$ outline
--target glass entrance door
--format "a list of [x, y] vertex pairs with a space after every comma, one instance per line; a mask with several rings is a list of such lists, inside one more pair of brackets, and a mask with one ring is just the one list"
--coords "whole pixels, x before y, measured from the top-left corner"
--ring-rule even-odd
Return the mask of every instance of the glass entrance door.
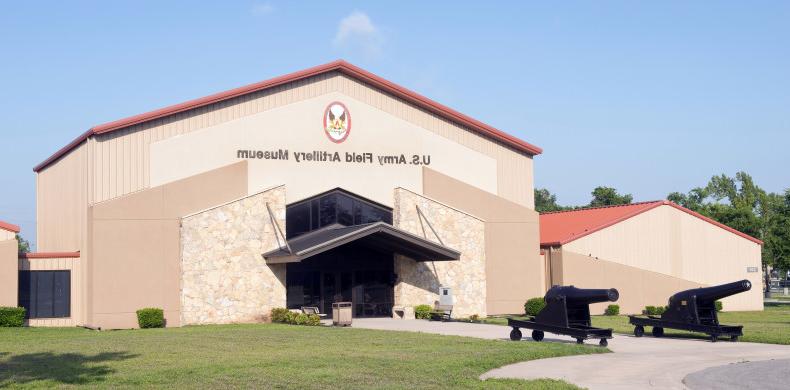
[[287, 307], [291, 309], [298, 309], [304, 306], [318, 306], [321, 312], [331, 316], [331, 307], [333, 302], [353, 302], [353, 317], [391, 316], [394, 299], [393, 284], [393, 255], [373, 251], [367, 248], [350, 246], [338, 248], [298, 263], [287, 264], [286, 273]]

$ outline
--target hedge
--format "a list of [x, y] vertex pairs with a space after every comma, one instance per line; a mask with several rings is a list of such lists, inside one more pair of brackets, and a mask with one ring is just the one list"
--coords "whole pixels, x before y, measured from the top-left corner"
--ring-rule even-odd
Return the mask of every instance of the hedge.
[[614, 304], [608, 305], [605, 310], [604, 314], [608, 316], [614, 316], [619, 315], [619, 305]]
[[545, 306], [545, 299], [542, 297], [529, 298], [524, 305], [525, 310], [525, 314], [531, 316], [536, 316]]
[[723, 305], [722, 301], [715, 301], [714, 303], [716, 312], [719, 312], [723, 310]]
[[285, 308], [275, 308], [271, 310], [270, 315], [272, 322], [297, 325], [316, 326], [320, 325], [320, 317], [316, 314], [309, 314], [293, 312]]
[[432, 306], [425, 304], [421, 305], [419, 305], [415, 306], [414, 310], [416, 319], [430, 319], [431, 315], [431, 313], [433, 310]]
[[22, 307], [0, 307], [0, 327], [22, 327], [24, 324], [24, 320], [26, 309]]
[[138, 324], [141, 329], [152, 328], [163, 328], [165, 325], [165, 321], [162, 309], [158, 308], [144, 308], [136, 311], [138, 322]]
[[643, 311], [644, 314], [651, 315], [661, 315], [667, 310], [667, 306], [646, 306], [644, 310]]

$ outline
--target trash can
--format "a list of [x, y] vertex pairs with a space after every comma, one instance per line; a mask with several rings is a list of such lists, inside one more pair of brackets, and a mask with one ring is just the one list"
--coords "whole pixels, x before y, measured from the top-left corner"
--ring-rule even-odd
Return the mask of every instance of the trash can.
[[352, 302], [336, 302], [332, 304], [332, 310], [333, 326], [350, 326], [352, 322]]

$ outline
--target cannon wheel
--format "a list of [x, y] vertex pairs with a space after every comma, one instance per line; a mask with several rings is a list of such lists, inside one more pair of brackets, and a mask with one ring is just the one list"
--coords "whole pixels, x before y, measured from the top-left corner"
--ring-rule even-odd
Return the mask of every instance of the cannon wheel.
[[539, 330], [533, 330], [531, 336], [534, 341], [539, 342], [544, 338], [544, 332]]
[[711, 334], [710, 337], [711, 342], [717, 342], [718, 340], [718, 335], [716, 334]]
[[656, 337], [662, 337], [664, 334], [664, 328], [662, 327], [653, 327], [652, 332], [653, 336]]
[[576, 338], [576, 343], [579, 344], [583, 344], [584, 340], [583, 338]]
[[737, 335], [733, 335], [732, 337], [731, 335], [730, 341], [733, 342], [737, 342], [739, 338]]
[[642, 337], [644, 334], [644, 327], [640, 325], [636, 325], [634, 329], [634, 335], [637, 337]]
[[599, 344], [600, 346], [605, 347], [609, 344], [608, 343], [607, 339], [603, 338], [601, 340], [600, 338]]
[[521, 331], [517, 328], [514, 327], [511, 331], [510, 334], [510, 339], [513, 341], [517, 341], [521, 340], [522, 336], [522, 335]]

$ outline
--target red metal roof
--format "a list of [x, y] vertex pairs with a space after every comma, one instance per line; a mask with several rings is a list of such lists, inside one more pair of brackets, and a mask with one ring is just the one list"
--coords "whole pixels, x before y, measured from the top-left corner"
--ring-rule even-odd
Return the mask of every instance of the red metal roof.
[[663, 200], [637, 203], [626, 205], [611, 206], [545, 213], [540, 215], [540, 240], [543, 247], [562, 245], [630, 218], [662, 205], [670, 206], [761, 245], [762, 241], [730, 227], [669, 201]]
[[17, 256], [20, 258], [33, 259], [62, 258], [80, 258], [80, 251], [74, 252], [39, 252], [21, 253]]
[[542, 149], [538, 147], [454, 110], [416, 93], [342, 60], [332, 62], [271, 79], [156, 110], [107, 123], [95, 126], [75, 139], [43, 162], [32, 169], [37, 172], [46, 167], [93, 135], [113, 132], [134, 125], [248, 94], [332, 71], [337, 71], [364, 82], [444, 118], [468, 127], [477, 132], [501, 142], [517, 150], [533, 155], [542, 154]]
[[0, 221], [0, 229], [6, 230], [15, 233], [19, 233], [21, 229], [20, 228], [19, 226], [9, 223], [2, 221]]

